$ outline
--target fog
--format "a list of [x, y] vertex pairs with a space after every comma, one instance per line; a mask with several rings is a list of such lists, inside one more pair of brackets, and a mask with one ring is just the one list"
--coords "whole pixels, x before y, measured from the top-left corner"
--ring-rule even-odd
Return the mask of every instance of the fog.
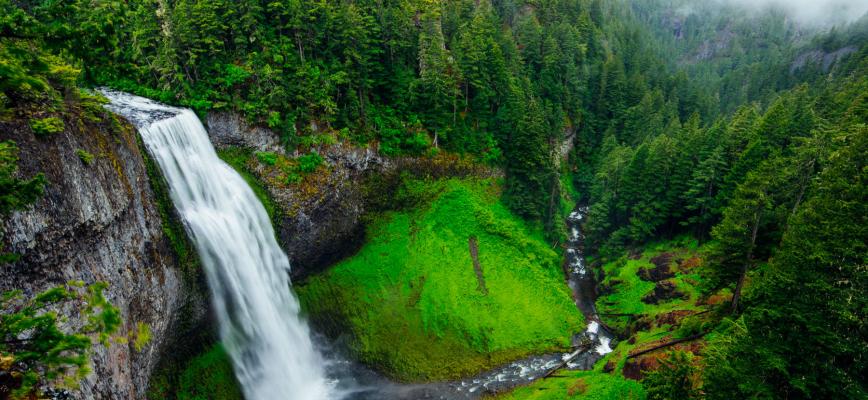
[[851, 22], [865, 15], [868, 10], [868, 0], [714, 0], [720, 3], [736, 6], [758, 11], [762, 9], [771, 7], [783, 10], [799, 22], [810, 25], [827, 25]]

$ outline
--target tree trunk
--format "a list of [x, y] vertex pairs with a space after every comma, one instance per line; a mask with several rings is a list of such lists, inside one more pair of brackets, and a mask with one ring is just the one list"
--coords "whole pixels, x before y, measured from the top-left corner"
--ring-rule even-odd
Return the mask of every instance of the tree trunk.
[[738, 305], [746, 276], [746, 275], [753, 260], [753, 251], [758, 231], [760, 219], [760, 212], [756, 211], [755, 218], [752, 230], [750, 247], [749, 248], [744, 266], [738, 280], [737, 285], [733, 294], [732, 305], [731, 310], [732, 314], [736, 314], [738, 310]]

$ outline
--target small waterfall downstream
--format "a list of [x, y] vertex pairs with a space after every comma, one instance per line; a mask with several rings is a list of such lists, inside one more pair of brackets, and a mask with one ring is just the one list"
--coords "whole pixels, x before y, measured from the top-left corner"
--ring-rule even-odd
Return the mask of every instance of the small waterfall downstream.
[[336, 398], [332, 384], [327, 377], [324, 359], [314, 346], [308, 325], [299, 316], [299, 303], [290, 290], [289, 260], [277, 243], [270, 220], [263, 206], [243, 179], [229, 166], [219, 159], [198, 117], [191, 110], [168, 107], [143, 98], [113, 91], [102, 91], [111, 102], [107, 107], [116, 113], [126, 117], [136, 125], [149, 152], [161, 169], [170, 189], [172, 200], [198, 250], [206, 273], [218, 319], [221, 339], [229, 355], [245, 396], [249, 400], [320, 400]]

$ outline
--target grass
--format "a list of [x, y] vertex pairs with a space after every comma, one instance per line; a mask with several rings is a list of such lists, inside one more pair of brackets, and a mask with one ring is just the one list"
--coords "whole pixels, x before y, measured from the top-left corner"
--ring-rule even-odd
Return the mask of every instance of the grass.
[[646, 398], [644, 389], [639, 382], [628, 380], [619, 376], [604, 373], [598, 369], [590, 371], [565, 371], [560, 373], [555, 377], [539, 382], [529, 386], [521, 387], [504, 396], [497, 398], [503, 400], [553, 400], [576, 399], [599, 400], [642, 400]]
[[[351, 347], [361, 360], [377, 366], [391, 376], [401, 380], [437, 380], [466, 376], [529, 354], [568, 348], [570, 335], [583, 329], [583, 320], [572, 301], [560, 269], [561, 255], [546, 245], [541, 233], [528, 228], [499, 202], [499, 183], [492, 180], [454, 180], [414, 181], [407, 185], [402, 195], [418, 199], [417, 205], [406, 211], [382, 213], [374, 217], [368, 227], [367, 242], [358, 254], [338, 264], [326, 274], [314, 277], [297, 290], [304, 307], [314, 319], [339, 319], [352, 336]], [[469, 248], [470, 237], [476, 237], [486, 293], [478, 280]]]
[[176, 395], [178, 400], [239, 400], [243, 399], [228, 356], [223, 348], [218, 344], [205, 353], [193, 359], [181, 374], [180, 378], [179, 389]]

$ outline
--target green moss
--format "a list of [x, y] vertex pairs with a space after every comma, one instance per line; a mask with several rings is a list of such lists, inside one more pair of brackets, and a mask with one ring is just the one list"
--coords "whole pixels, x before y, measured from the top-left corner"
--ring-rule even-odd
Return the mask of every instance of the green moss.
[[95, 157], [94, 155], [86, 151], [81, 149], [78, 149], [74, 152], [85, 165], [91, 165]]
[[144, 161], [150, 185], [154, 195], [155, 204], [161, 218], [163, 232], [169, 241], [181, 267], [185, 274], [187, 284], [194, 284], [198, 273], [199, 260], [197, 252], [188, 237], [181, 221], [175, 210], [169, 194], [169, 189], [156, 163], [152, 160], [141, 142], [140, 136], [135, 135]]
[[30, 119], [30, 127], [37, 136], [43, 137], [62, 132], [64, 128], [64, 122], [60, 118], [54, 117], [47, 117], [49, 118], [35, 119]]
[[255, 152], [257, 159], [262, 163], [269, 166], [274, 166], [277, 161], [277, 154], [272, 152]]
[[[225, 162], [235, 169], [249, 185], [266, 210], [272, 222], [276, 222], [279, 215], [279, 209], [269, 195], [267, 190], [261, 182], [249, 171], [247, 164], [253, 154], [250, 150], [239, 148], [227, 148], [229, 149], [218, 150], [218, 156]], [[267, 165], [274, 165], [277, 159], [277, 154], [268, 152], [256, 152], [255, 155], [259, 160]]]
[[179, 389], [176, 395], [178, 400], [239, 400], [243, 399], [228, 356], [223, 348], [218, 343], [207, 352], [193, 359], [183, 371], [180, 377]]
[[[394, 377], [405, 380], [443, 379], [464, 376], [525, 355], [566, 348], [571, 334], [584, 328], [582, 318], [574, 306], [560, 269], [561, 255], [546, 245], [540, 232], [530, 230], [499, 202], [499, 187], [494, 180], [456, 180], [441, 181], [409, 181], [397, 194], [403, 204], [419, 204], [408, 211], [382, 213], [374, 217], [368, 228], [368, 241], [357, 255], [337, 265], [327, 273], [310, 279], [298, 292], [304, 306], [315, 320], [342, 320], [353, 336], [352, 348], [363, 361], [377, 365]], [[469, 237], [476, 237], [485, 290], [481, 290], [469, 248]]]
[[150, 327], [147, 323], [139, 322], [138, 321], [133, 343], [136, 351], [141, 351], [149, 343], [152, 338], [152, 335]]
[[[700, 297], [701, 277], [698, 272], [698, 265], [701, 261], [703, 254], [696, 241], [688, 237], [682, 237], [669, 241], [665, 241], [648, 245], [637, 259], [630, 259], [626, 254], [616, 260], [604, 265], [605, 279], [602, 284], [610, 288], [610, 294], [597, 298], [597, 306], [600, 313], [625, 314], [634, 314], [652, 318], [660, 314], [678, 310], [695, 311], [701, 309], [696, 304]], [[655, 268], [650, 260], [665, 253], [671, 256], [670, 267], [675, 276], [668, 280], [673, 283], [678, 291], [687, 296], [682, 299], [674, 299], [656, 304], [643, 303], [642, 298], [650, 293], [655, 288], [655, 283], [640, 279], [639, 270]], [[623, 317], [604, 317], [605, 322], [616, 328], [623, 328], [628, 321]]]

